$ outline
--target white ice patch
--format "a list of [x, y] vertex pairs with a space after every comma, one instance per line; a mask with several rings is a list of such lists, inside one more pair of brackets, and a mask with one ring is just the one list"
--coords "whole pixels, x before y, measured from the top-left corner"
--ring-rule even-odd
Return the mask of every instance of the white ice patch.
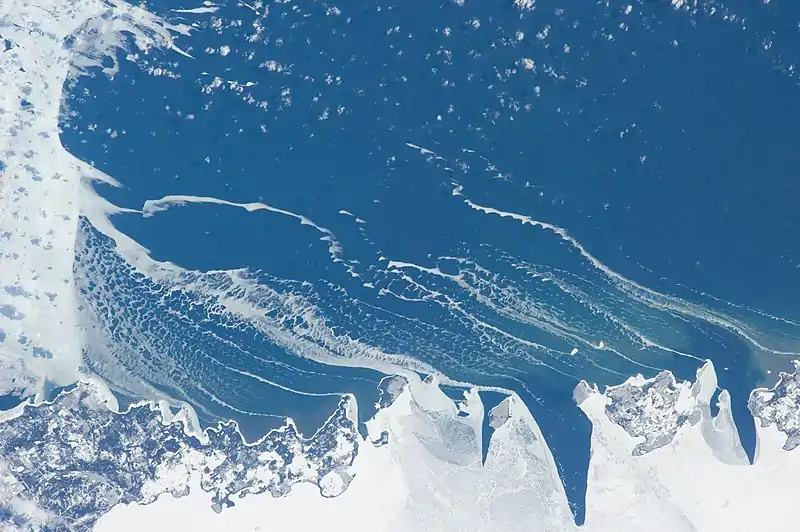
[[187, 31], [182, 27], [163, 25], [146, 11], [121, 2], [104, 2], [99, 0], [55, 1], [8, 0], [0, 4], [0, 30], [7, 49], [0, 55], [0, 233], [0, 365], [0, 395], [15, 390], [28, 394], [40, 392], [46, 379], [60, 385], [75, 382], [81, 361], [83, 340], [73, 273], [83, 181], [103, 177], [67, 152], [60, 143], [58, 125], [63, 86], [70, 76], [102, 63], [103, 57], [110, 57], [131, 38], [142, 51], [154, 46], [172, 47], [171, 31]]

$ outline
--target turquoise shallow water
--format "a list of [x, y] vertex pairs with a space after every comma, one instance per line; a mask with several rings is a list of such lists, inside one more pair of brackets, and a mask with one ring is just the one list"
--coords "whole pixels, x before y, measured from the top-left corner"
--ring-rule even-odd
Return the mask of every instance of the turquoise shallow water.
[[[557, 459], [575, 515], [582, 520], [590, 426], [571, 399], [579, 379], [612, 385], [639, 371], [649, 376], [664, 368], [691, 379], [704, 358], [715, 361], [722, 386], [730, 390], [743, 443], [752, 457], [755, 434], [746, 406], [747, 393], [787, 363], [795, 342], [799, 314], [793, 289], [800, 275], [794, 162], [799, 110], [794, 63], [799, 9], [793, 6], [705, 3], [692, 10], [675, 9], [666, 2], [540, 5], [530, 12], [508, 3], [467, 2], [426, 6], [388, 2], [334, 6], [328, 3], [225, 4], [215, 14], [179, 14], [168, 1], [149, 5], [154, 12], [197, 25], [193, 36], [178, 42], [194, 59], [163, 51], [122, 63], [117, 77], [81, 78], [65, 100], [74, 116], [64, 123], [63, 142], [71, 152], [118, 179], [122, 188], [99, 187], [101, 195], [118, 205], [139, 210], [145, 201], [173, 195], [264, 203], [287, 212], [254, 211], [206, 202], [176, 208], [144, 218], [134, 213], [114, 216], [115, 226], [151, 250], [153, 257], [198, 271], [249, 268], [256, 283], [312, 300], [334, 333], [360, 340], [385, 352], [409, 355], [457, 380], [515, 390], [529, 405]], [[254, 437], [290, 414], [305, 433], [320, 425], [345, 391], [357, 394], [366, 420], [377, 395], [378, 372], [313, 363], [246, 324], [219, 322], [179, 297], [145, 299], [130, 317], [146, 325], [148, 342], [135, 355], [145, 361], [167, 352], [194, 382], [180, 390], [163, 384], [162, 390], [200, 406], [206, 419], [234, 418]], [[564, 228], [575, 241], [558, 232], [491, 213], [513, 213]], [[709, 315], [726, 317], [759, 333], [749, 339]], [[121, 276], [120, 294], [138, 292], [141, 280]], [[681, 300], [641, 295], [646, 287]], [[330, 234], [342, 248], [332, 256]], [[282, 321], [287, 331], [303, 323]]]

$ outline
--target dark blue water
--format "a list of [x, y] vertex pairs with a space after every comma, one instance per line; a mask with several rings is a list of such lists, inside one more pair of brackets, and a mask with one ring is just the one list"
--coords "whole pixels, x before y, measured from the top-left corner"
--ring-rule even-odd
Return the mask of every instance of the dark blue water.
[[5, 411], [10, 410], [22, 403], [23, 400], [17, 395], [4, 395], [0, 397], [0, 411]]
[[480, 396], [482, 401], [487, 415], [484, 418], [482, 426], [482, 460], [484, 464], [488, 453], [489, 446], [494, 429], [490, 425], [490, 418], [488, 414], [491, 410], [501, 403], [507, 396], [500, 393], [488, 391], [481, 391]]
[[45, 400], [49, 402], [55, 402], [60, 395], [68, 393], [76, 388], [78, 384], [72, 384], [65, 386], [56, 386], [49, 384], [46, 388], [44, 395]]
[[[0, 412], [10, 410], [18, 406], [28, 399], [22, 399], [19, 395], [14, 394], [0, 395]], [[48, 384], [44, 392], [44, 400], [50, 402], [55, 401], [60, 394], [69, 392], [77, 386], [74, 384], [62, 387], [59, 387]]]
[[[333, 232], [343, 245], [346, 264], [332, 261], [323, 234], [287, 215], [215, 205], [188, 205], [145, 218], [131, 213], [114, 217], [115, 226], [151, 250], [153, 257], [199, 271], [250, 267], [255, 278], [279, 291], [311, 298], [334, 333], [426, 362], [455, 379], [513, 389], [525, 400], [552, 448], [578, 521], [582, 523], [591, 426], [572, 401], [572, 390], [580, 379], [613, 385], [631, 374], [670, 369], [681, 379], [693, 379], [700, 361], [636, 343], [603, 317], [613, 315], [661, 344], [714, 362], [721, 386], [732, 392], [734, 417], [749, 456], [753, 455], [756, 434], [745, 403], [750, 390], [764, 380], [765, 370], [786, 363], [730, 331], [675, 311], [663, 311], [631, 299], [569, 245], [551, 233], [474, 211], [452, 192], [457, 183], [471, 201], [562, 226], [605, 265], [640, 284], [752, 320], [751, 325], [791, 348], [790, 324], [744, 309], [750, 306], [787, 319], [800, 319], [791, 292], [800, 274], [794, 155], [800, 106], [792, 63], [800, 38], [795, 27], [800, 7], [734, 3], [709, 15], [710, 3], [696, 13], [678, 12], [664, 2], [606, 5], [582, 2], [521, 12], [511, 4], [445, 2], [427, 7], [382, 2], [341, 7], [342, 15], [326, 15], [323, 3], [273, 4], [266, 18], [231, 3], [219, 10], [220, 30], [209, 28], [209, 15], [193, 18], [200, 26], [193, 37], [179, 42], [196, 60], [167, 53], [146, 60], [180, 74], [180, 79], [152, 76], [124, 60], [117, 78], [82, 78], [67, 100], [76, 113], [61, 138], [70, 151], [118, 179], [123, 188], [100, 187], [101, 194], [117, 205], [137, 209], [147, 200], [173, 194], [208, 196], [235, 202], [262, 202], [305, 216]], [[185, 334], [178, 363], [193, 369], [197, 382], [180, 391], [163, 387], [203, 408], [208, 419], [231, 416], [252, 436], [289, 415], [311, 433], [335, 406], [338, 397], [297, 395], [223, 369], [225, 364], [306, 393], [356, 393], [366, 420], [380, 377], [376, 372], [322, 366], [274, 344], [249, 325], [212, 324], [177, 300], [167, 306], [186, 311], [181, 321], [167, 317], [154, 299], [141, 309], [169, 339]], [[391, 271], [382, 257], [465, 275], [473, 293], [443, 276], [414, 270]], [[575, 328], [575, 337], [552, 334], [529, 321], [543, 314]], [[569, 296], [541, 278], [556, 278], [587, 297]], [[727, 8], [747, 18], [747, 25], [721, 19]], [[579, 342], [614, 345], [627, 359]], [[246, 40], [257, 20], [265, 25], [257, 43]], [[439, 159], [406, 147], [407, 141], [437, 152]], [[278, 73], [258, 66], [267, 60], [283, 65]], [[150, 9], [166, 15], [170, 3], [156, 2]], [[204, 52], [229, 44], [227, 57]], [[194, 385], [212, 387], [216, 402]], [[474, 260], [484, 270], [446, 257]], [[216, 75], [222, 87], [204, 92]], [[535, 70], [525, 70], [524, 58], [535, 61]]]

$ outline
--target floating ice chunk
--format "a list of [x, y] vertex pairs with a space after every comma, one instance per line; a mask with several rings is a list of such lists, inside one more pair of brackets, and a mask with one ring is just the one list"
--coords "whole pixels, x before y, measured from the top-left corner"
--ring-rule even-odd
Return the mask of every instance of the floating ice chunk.
[[210, 5], [206, 6], [194, 8], [180, 9], [172, 9], [173, 12], [187, 14], [202, 14], [213, 13], [217, 11], [219, 7], [215, 5]]

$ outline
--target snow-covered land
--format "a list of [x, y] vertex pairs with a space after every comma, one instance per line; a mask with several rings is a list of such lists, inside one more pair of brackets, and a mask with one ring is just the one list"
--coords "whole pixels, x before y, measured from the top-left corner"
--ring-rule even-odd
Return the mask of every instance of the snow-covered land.
[[797, 374], [783, 375], [773, 390], [756, 390], [751, 394], [750, 410], [758, 421], [756, 457], [752, 465], [748, 464], [730, 413], [730, 397], [726, 391], [720, 392], [718, 416], [710, 417], [709, 402], [718, 384], [713, 366], [708, 362], [698, 373], [697, 382], [676, 384], [670, 374], [663, 374], [650, 381], [638, 378], [602, 393], [583, 384], [576, 389], [576, 399], [593, 424], [592, 449], [587, 496], [586, 529], [624, 531], [750, 531], [763, 529], [770, 516], [779, 516], [793, 499], [793, 490], [800, 467], [800, 455], [786, 451], [783, 446], [789, 432], [770, 421], [774, 409], [780, 409], [785, 423], [796, 422], [800, 414], [800, 403], [791, 391]]
[[129, 503], [148, 504], [164, 493], [175, 495], [186, 494], [192, 481], [196, 481], [202, 492], [210, 496], [208, 509], [216, 512], [233, 505], [231, 497], [268, 492], [275, 497], [283, 496], [298, 482], [311, 482], [319, 486], [318, 495], [336, 497], [346, 489], [351, 479], [349, 471], [358, 447], [356, 427], [353, 421], [355, 402], [351, 397], [343, 397], [339, 407], [313, 437], [304, 440], [290, 421], [252, 445], [245, 444], [234, 423], [222, 424], [211, 430], [191, 434], [191, 416], [185, 409], [173, 417], [167, 405], [139, 404], [122, 414], [115, 414], [113, 401], [99, 384], [82, 383], [73, 390], [62, 394], [53, 402], [34, 407], [21, 405], [0, 424], [0, 522], [21, 530], [91, 530], [98, 518], [117, 505]]
[[800, 456], [790, 450], [800, 414], [796, 374], [783, 374], [774, 389], [753, 391], [749, 405], [759, 425], [756, 463], [748, 464], [731, 417], [727, 392], [720, 392], [718, 416], [711, 417], [709, 403], [717, 385], [713, 366], [709, 362], [700, 369], [695, 383], [678, 382], [667, 372], [649, 380], [638, 376], [603, 392], [581, 382], [574, 397], [593, 425], [585, 526], [575, 527], [552, 455], [527, 407], [513, 395], [495, 409], [494, 430], [485, 464], [481, 464], [480, 442], [484, 410], [478, 393], [470, 390], [459, 404], [442, 394], [436, 382], [401, 379], [402, 390], [371, 419], [365, 440], [357, 432], [355, 399], [346, 396], [325, 425], [312, 438], [304, 439], [290, 423], [247, 446], [232, 423], [202, 433], [195, 430], [188, 410], [172, 415], [166, 405], [141, 404], [120, 415], [102, 384], [86, 382], [47, 405], [18, 407], [0, 423], [0, 503], [2, 522], [19, 530], [165, 530], [232, 531], [300, 529], [387, 531], [567, 531], [581, 528], [591, 532], [760, 530], [767, 516], [781, 514], [793, 501]]

